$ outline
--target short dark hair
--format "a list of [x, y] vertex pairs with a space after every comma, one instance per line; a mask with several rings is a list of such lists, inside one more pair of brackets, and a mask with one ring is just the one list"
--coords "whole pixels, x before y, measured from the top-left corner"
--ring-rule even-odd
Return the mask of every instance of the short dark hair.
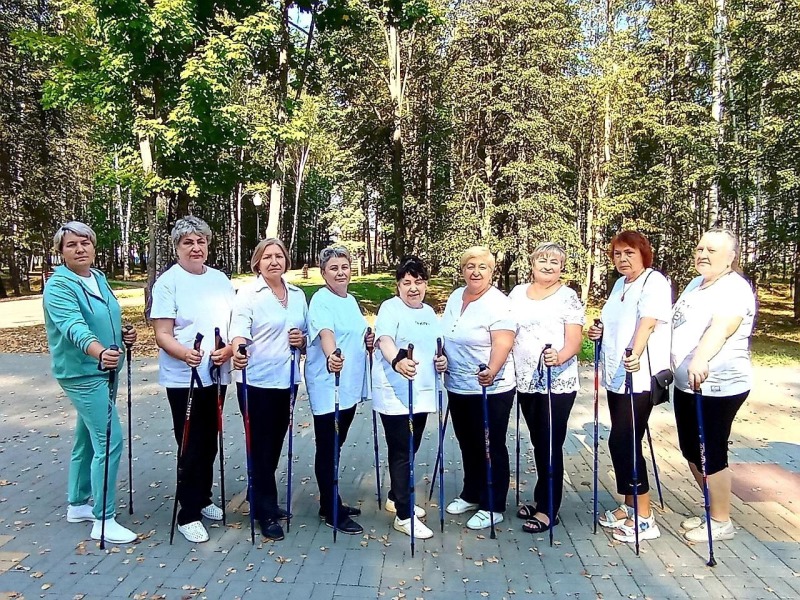
[[428, 271], [423, 262], [419, 257], [411, 255], [406, 255], [401, 258], [400, 263], [396, 271], [396, 280], [399, 281], [409, 274], [416, 278], [420, 278], [426, 281], [429, 279]]
[[619, 233], [613, 237], [609, 245], [608, 255], [613, 261], [614, 255], [614, 251], [617, 246], [628, 246], [638, 250], [641, 254], [644, 268], [650, 268], [653, 263], [653, 251], [649, 241], [644, 235], [636, 231], [627, 230]]

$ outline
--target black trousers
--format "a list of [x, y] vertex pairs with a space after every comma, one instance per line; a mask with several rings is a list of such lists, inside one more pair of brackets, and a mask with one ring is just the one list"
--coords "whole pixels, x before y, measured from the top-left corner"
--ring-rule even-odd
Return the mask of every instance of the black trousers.
[[[631, 403], [629, 394], [621, 394], [607, 391], [611, 423], [611, 430], [609, 436], [609, 449], [616, 478], [618, 493], [624, 495], [634, 495], [634, 488], [632, 475], [633, 467], [633, 444], [631, 410]], [[635, 426], [638, 490], [637, 495], [649, 492], [649, 484], [647, 472], [647, 463], [642, 451], [642, 442], [652, 408], [649, 391], [634, 393]]]
[[[409, 420], [407, 415], [392, 415], [380, 414], [386, 438], [388, 453], [388, 462], [391, 484], [391, 488], [388, 495], [395, 503], [398, 518], [402, 520], [409, 519], [411, 514], [410, 495]], [[420, 446], [428, 415], [427, 413], [414, 414], [413, 423], [413, 434], [414, 453], [416, 454]]]
[[[218, 433], [217, 392], [216, 385], [194, 388], [187, 443], [184, 453], [180, 456], [177, 496], [180, 506], [177, 521], [180, 526], [202, 519], [201, 510], [212, 503], [212, 487], [214, 475], [214, 465], [218, 449], [217, 438]], [[179, 448], [182, 442], [185, 416], [188, 400], [189, 388], [167, 388], [167, 396], [171, 409], [175, 438]], [[221, 393], [224, 402], [226, 386], [221, 386]]]
[[[251, 508], [254, 512], [254, 518], [258, 520], [278, 519], [278, 495], [275, 475], [279, 462], [288, 427], [290, 408], [290, 389], [261, 388], [248, 385], [248, 407], [250, 427], [252, 478], [252, 492]], [[237, 383], [237, 397], [243, 420], [244, 416], [243, 387], [241, 383]]]
[[[517, 396], [521, 411], [531, 434], [537, 474], [537, 482], [533, 493], [534, 505], [537, 510], [548, 515], [550, 506], [548, 487], [550, 451], [550, 437], [548, 425], [548, 395], [544, 393], [520, 393]], [[564, 472], [563, 447], [567, 432], [568, 419], [576, 397], [576, 392], [561, 394], [551, 394], [552, 406], [552, 453], [553, 475], [553, 514], [557, 515], [562, 501], [563, 493], [563, 476]]]
[[[315, 472], [320, 493], [320, 506], [323, 516], [332, 518], [333, 514], [334, 484], [334, 443], [335, 439], [334, 412], [314, 416], [315, 440], [316, 445], [315, 464]], [[356, 406], [339, 411], [339, 454], [346, 440], [348, 432], [356, 411]], [[340, 494], [336, 499], [340, 510], [342, 505]], [[344, 520], [339, 509], [339, 521]], [[340, 458], [340, 474], [342, 469], [342, 462]]]
[[[459, 394], [450, 392], [448, 396], [453, 428], [461, 450], [464, 475], [462, 491], [460, 497], [466, 502], [479, 504], [480, 509], [489, 511], [489, 492], [487, 483], [485, 441], [482, 398], [481, 394]], [[492, 469], [492, 507], [495, 512], [505, 512], [510, 478], [509, 455], [506, 440], [509, 417], [515, 393], [513, 389], [506, 392], [489, 394], [488, 399], [490, 453]]]

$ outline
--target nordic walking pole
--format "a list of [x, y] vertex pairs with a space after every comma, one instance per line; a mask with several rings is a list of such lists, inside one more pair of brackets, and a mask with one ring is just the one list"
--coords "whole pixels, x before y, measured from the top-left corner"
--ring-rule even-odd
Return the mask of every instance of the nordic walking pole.
[[648, 443], [650, 450], [653, 468], [661, 509], [664, 510], [664, 504], [658, 468], [657, 466], [655, 453], [652, 440], [649, 424], [645, 428], [646, 431]]
[[[372, 416], [373, 446], [374, 452], [374, 460], [376, 480], [377, 498], [378, 508], [380, 511], [382, 505], [381, 482], [380, 474], [379, 453], [378, 427], [377, 416], [377, 411], [375, 411], [373, 405]], [[371, 387], [372, 376], [373, 358], [372, 352], [368, 350], [369, 364], [369, 382]], [[372, 332], [372, 327], [367, 327], [367, 336]]]
[[[339, 423], [340, 401], [339, 391], [340, 379], [340, 372], [336, 371], [335, 376], [334, 401], [334, 478], [332, 522], [333, 528], [333, 541], [336, 542], [338, 525], [339, 499], [339, 461], [340, 457], [339, 438]], [[337, 347], [334, 353], [337, 357], [341, 357], [341, 349]]]
[[[408, 416], [409, 438], [408, 450], [409, 452], [409, 488], [410, 510], [410, 534], [411, 556], [413, 559], [415, 551], [415, 533], [414, 529], [415, 523], [415, 489], [414, 466], [414, 427], [413, 420], [414, 416], [413, 409], [413, 379], [408, 379]], [[409, 344], [407, 351], [407, 358], [413, 362], [413, 352], [414, 348], [413, 344]]]
[[[632, 441], [633, 463], [632, 473], [633, 495], [634, 521], [635, 545], [635, 550], [637, 557], [639, 554], [639, 522], [638, 499], [638, 475], [637, 456], [636, 427], [634, 397], [633, 384], [633, 377], [631, 372], [626, 371], [626, 387], [629, 395], [631, 408]], [[632, 355], [632, 348], [625, 348], [625, 356], [628, 357]]]
[[[597, 534], [598, 508], [598, 477], [599, 465], [598, 460], [599, 438], [599, 371], [600, 339], [594, 341], [594, 421], [593, 458], [594, 463], [593, 476], [593, 534]], [[595, 328], [601, 325], [601, 319], [594, 319]]]
[[[104, 478], [103, 481], [103, 499], [100, 547], [101, 551], [105, 549], [105, 525], [107, 514], [106, 507], [107, 503], [109, 471], [110, 443], [113, 409], [115, 402], [116, 369], [110, 369], [108, 381], [109, 389], [109, 397], [107, 415], [105, 446]], [[112, 344], [108, 349], [114, 351], [119, 351], [118, 346]]]
[[[554, 477], [553, 454], [553, 435], [552, 428], [553, 424], [552, 411], [552, 377], [551, 368], [548, 364], [547, 369], [547, 386], [548, 408], [548, 439], [549, 443], [548, 464], [548, 497], [549, 537], [549, 542], [551, 547], [553, 546], [554, 512]], [[544, 351], [550, 349], [553, 345], [548, 343], [544, 347]]]
[[[226, 505], [225, 482], [224, 459], [223, 430], [223, 415], [224, 399], [221, 389], [221, 367], [212, 367], [212, 374], [216, 371], [218, 438], [219, 454], [220, 488], [221, 496], [221, 506], [223, 515], [222, 519], [223, 525], [226, 525]], [[215, 349], [220, 349], [225, 346], [221, 337], [219, 328], [215, 328]]]
[[[170, 540], [170, 545], [173, 543], [175, 527], [177, 518], [178, 502], [178, 494], [182, 480], [182, 476], [181, 459], [187, 446], [190, 429], [190, 421], [194, 390], [196, 382], [202, 383], [196, 368], [191, 368], [190, 382], [181, 440], [178, 448], [176, 464], [176, 486], [171, 523]], [[200, 351], [203, 335], [198, 332], [193, 345], [194, 350]]]
[[291, 370], [290, 375], [290, 401], [289, 424], [288, 456], [287, 467], [287, 495], [286, 499], [287, 525], [287, 534], [290, 530], [291, 522], [292, 479], [293, 459], [293, 434], [294, 412], [296, 398], [295, 381], [296, 352], [294, 347], [290, 347], [291, 358], [290, 365]]
[[[246, 367], [242, 369], [242, 399], [245, 435], [246, 464], [247, 474], [247, 496], [250, 507], [249, 513], [251, 540], [251, 544], [255, 544], [255, 519], [254, 515], [255, 509], [253, 498], [252, 456], [251, 449], [251, 436], [249, 414], [249, 410]], [[239, 344], [238, 349], [239, 354], [246, 355], [246, 344]]]
[[515, 487], [516, 505], [519, 506], [520, 502], [520, 443], [520, 414], [521, 410], [519, 400], [519, 396], [516, 399], [516, 405], [515, 454]]
[[[439, 509], [441, 533], [444, 533], [444, 521], [445, 517], [443, 477], [444, 473], [443, 456], [444, 458], [444, 437], [445, 423], [443, 415], [443, 387], [442, 374], [437, 374], [438, 395], [439, 437], [439, 447], [437, 457], [440, 484], [439, 487]], [[437, 356], [442, 356], [443, 352], [442, 338], [437, 338]], [[433, 489], [433, 484], [435, 481], [436, 468], [434, 468], [434, 475], [431, 487], [431, 494]]]
[[702, 392], [699, 388], [694, 390], [698, 428], [702, 482], [703, 484], [704, 505], [709, 551], [709, 558], [706, 566], [713, 567], [717, 564], [714, 556], [710, 509], [710, 494], [708, 484], [708, 478], [706, 468], [705, 438], [702, 405], [703, 400]]
[[[488, 499], [490, 518], [490, 539], [496, 539], [496, 535], [494, 519], [493, 485], [492, 466], [491, 457], [488, 400], [487, 387], [482, 385], [482, 398], [485, 452], [486, 472], [488, 488]], [[488, 369], [488, 366], [484, 364], [479, 364], [479, 372]]]
[[[444, 469], [443, 464], [444, 453], [443, 448], [444, 442], [450, 411], [449, 402], [444, 415], [443, 423], [440, 415], [440, 446], [431, 477], [431, 483], [428, 501], [432, 500], [433, 491], [437, 483], [437, 474], [442, 478]], [[439, 484], [441, 497], [443, 503], [443, 481], [439, 480]], [[440, 387], [439, 398], [441, 400], [442, 393]]]
[[[128, 464], [129, 476], [128, 480], [129, 486], [129, 515], [133, 515], [134, 511], [133, 506], [133, 485], [132, 462], [132, 384], [131, 380], [132, 368], [131, 364], [132, 354], [132, 344], [125, 343], [126, 351], [127, 385], [127, 402], [128, 424]], [[126, 332], [132, 331], [133, 326], [129, 324], [125, 326]]]

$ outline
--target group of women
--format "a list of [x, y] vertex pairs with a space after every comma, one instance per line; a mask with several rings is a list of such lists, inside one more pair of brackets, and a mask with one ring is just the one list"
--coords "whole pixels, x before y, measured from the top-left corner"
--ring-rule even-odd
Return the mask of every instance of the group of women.
[[[394, 515], [393, 528], [421, 540], [434, 535], [424, 522], [425, 510], [412, 502], [408, 467], [420, 444], [428, 414], [436, 411], [438, 382], [442, 376], [463, 465], [463, 488], [445, 510], [453, 515], [472, 513], [465, 525], [478, 531], [504, 520], [510, 481], [507, 429], [515, 395], [530, 432], [538, 478], [531, 503], [517, 507], [525, 531], [536, 534], [556, 526], [563, 493], [563, 450], [569, 416], [579, 388], [577, 356], [581, 348], [585, 314], [578, 296], [560, 281], [567, 254], [557, 243], [542, 243], [531, 255], [531, 282], [518, 285], [507, 296], [493, 285], [494, 258], [486, 247], [465, 250], [459, 263], [464, 284], [451, 294], [440, 319], [425, 301], [429, 273], [419, 257], [404, 256], [396, 270], [397, 295], [381, 304], [373, 333], [349, 291], [351, 256], [342, 246], [323, 249], [318, 262], [325, 285], [307, 302], [304, 292], [283, 278], [290, 264], [284, 243], [274, 237], [259, 242], [250, 261], [254, 277], [235, 292], [227, 276], [205, 264], [212, 233], [206, 223], [194, 216], [178, 220], [171, 234], [178, 261], [155, 282], [150, 313], [159, 350], [159, 379], [170, 405], [179, 453], [178, 531], [193, 543], [209, 539], [203, 520], [222, 520], [224, 511], [211, 498], [222, 399], [233, 369], [239, 402], [250, 442], [250, 509], [265, 539], [283, 539], [282, 520], [291, 516], [280, 507], [275, 476], [300, 380], [300, 355], [305, 354], [305, 381], [313, 415], [316, 450], [314, 468], [319, 489], [319, 517], [339, 532], [360, 535], [359, 507], [345, 505], [338, 493], [338, 459], [360, 401], [371, 397], [385, 431], [391, 487], [384, 508]], [[705, 452], [714, 540], [732, 538], [727, 444], [732, 422], [752, 386], [748, 345], [755, 309], [753, 292], [736, 270], [736, 238], [724, 229], [706, 232], [697, 246], [694, 263], [699, 273], [672, 307], [670, 284], [652, 267], [652, 247], [642, 234], [626, 230], [612, 239], [609, 254], [620, 276], [588, 336], [598, 347], [611, 420], [609, 445], [618, 491], [625, 500], [598, 520], [620, 541], [634, 541], [633, 499], [638, 500], [639, 539], [656, 539], [660, 534], [650, 503], [646, 466], [641, 450], [659, 374], [671, 369], [675, 378], [674, 404], [680, 448], [698, 485], [702, 479], [695, 392], [702, 392], [706, 429]], [[109, 371], [122, 368], [121, 344], [136, 341], [135, 330], [122, 331], [119, 307], [102, 273], [92, 267], [96, 238], [89, 226], [71, 221], [58, 230], [53, 243], [64, 259], [45, 287], [44, 307], [54, 375], [76, 408], [78, 417], [68, 485], [68, 521], [93, 521], [92, 537], [99, 540], [103, 518], [105, 539], [114, 543], [132, 542], [137, 535], [115, 521], [115, 481], [122, 447], [120, 423], [114, 408], [108, 437]], [[689, 540], [704, 540], [705, 519], [693, 516], [682, 524]], [[98, 505], [104, 481], [108, 482], [105, 506]]]

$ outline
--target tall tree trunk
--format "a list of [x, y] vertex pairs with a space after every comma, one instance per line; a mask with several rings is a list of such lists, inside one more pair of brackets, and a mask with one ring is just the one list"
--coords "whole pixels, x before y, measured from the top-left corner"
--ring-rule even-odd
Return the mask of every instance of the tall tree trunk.
[[395, 25], [388, 24], [385, 33], [389, 63], [389, 91], [392, 104], [392, 112], [393, 124], [391, 146], [391, 203], [393, 214], [394, 235], [392, 251], [397, 259], [404, 253], [405, 245], [404, 199], [405, 194], [403, 172], [402, 108], [405, 88], [405, 83], [402, 74], [399, 31]]
[[715, 226], [720, 219], [720, 205], [719, 172], [720, 152], [724, 139], [723, 115], [725, 94], [727, 87], [727, 55], [724, 38], [727, 31], [727, 19], [725, 11], [725, 0], [714, 0], [715, 11], [713, 35], [714, 39], [714, 48], [712, 70], [712, 99], [711, 116], [716, 125], [716, 134], [714, 142], [715, 157], [714, 172], [710, 188], [706, 226]]
[[289, 250], [290, 258], [295, 258], [295, 246], [297, 238], [297, 234], [299, 218], [299, 202], [301, 195], [305, 174], [305, 170], [310, 153], [311, 146], [310, 141], [301, 148], [296, 169], [295, 186], [294, 211], [292, 222], [292, 227]]

